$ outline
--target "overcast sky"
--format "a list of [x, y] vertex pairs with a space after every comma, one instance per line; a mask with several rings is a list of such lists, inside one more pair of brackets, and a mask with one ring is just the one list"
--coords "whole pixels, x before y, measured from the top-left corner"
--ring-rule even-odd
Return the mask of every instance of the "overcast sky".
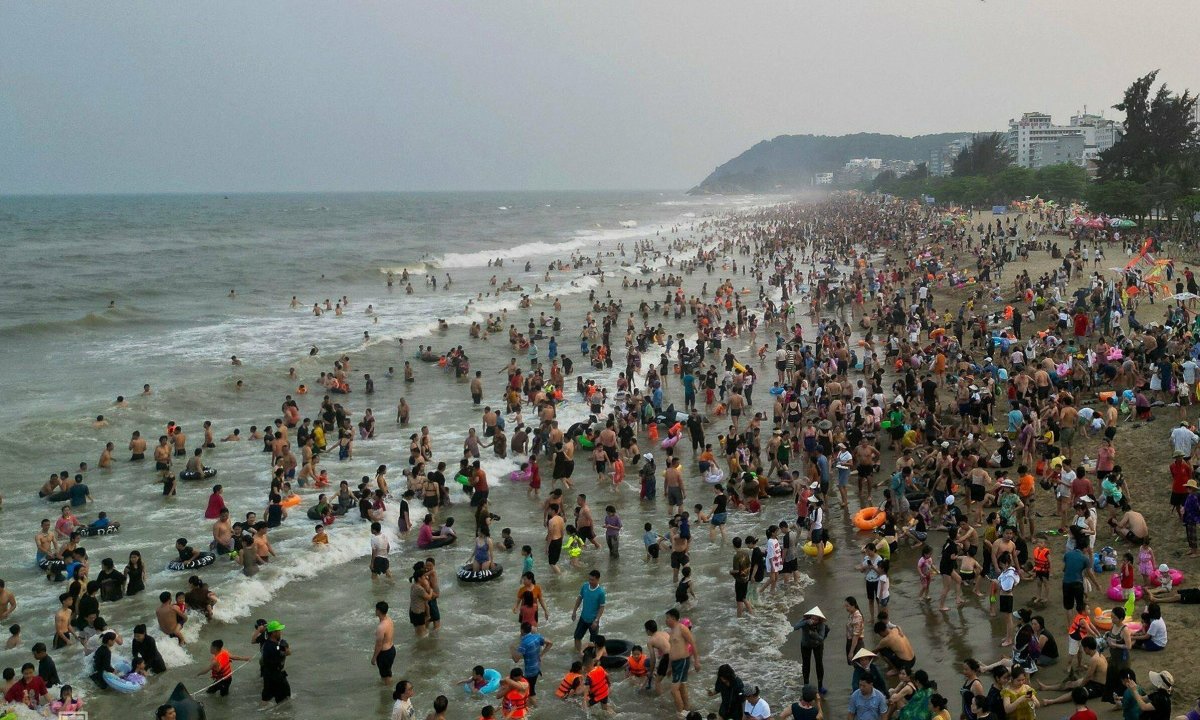
[[1191, 0], [1143, 2], [1083, 0], [868, 0], [683, 2], [534, 0], [349, 2], [27, 2], [0, 2], [0, 193], [358, 190], [686, 188], [753, 143], [782, 134], [874, 131], [907, 134], [1004, 128], [1008, 119], [1028, 110], [1050, 111], [1060, 120], [1085, 105], [1093, 111], [1113, 105], [1133, 78], [1157, 67], [1171, 87], [1200, 89], [1200, 6]]

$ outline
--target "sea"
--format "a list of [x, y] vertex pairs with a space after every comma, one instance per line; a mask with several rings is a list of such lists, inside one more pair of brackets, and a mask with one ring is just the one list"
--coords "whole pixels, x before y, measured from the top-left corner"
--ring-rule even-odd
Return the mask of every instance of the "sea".
[[[122, 569], [131, 550], [140, 551], [150, 570], [145, 594], [101, 606], [101, 616], [124, 637], [115, 654], [128, 658], [133, 625], [154, 622], [158, 593], [184, 590], [187, 574], [166, 570], [177, 536], [202, 549], [212, 536], [203, 514], [212, 483], [220, 482], [234, 517], [265, 510], [271, 468], [259, 442], [221, 442], [205, 452], [205, 463], [219, 472], [211, 481], [180, 482], [177, 497], [163, 498], [151, 462], [129, 462], [126, 446], [135, 429], [153, 442], [173, 420], [198, 444], [206, 420], [217, 438], [273, 424], [284, 397], [305, 382], [316, 391], [298, 397], [303, 417], [315, 417], [322, 395], [315, 381], [343, 353], [352, 357], [351, 394], [337, 398], [358, 418], [370, 407], [378, 417], [377, 438], [356, 442], [352, 459], [322, 461], [333, 481], [356, 481], [386, 464], [393, 488], [402, 488], [409, 435], [428, 425], [437, 456], [454, 468], [468, 427], [481, 423], [465, 382], [415, 358], [418, 345], [464, 346], [485, 382], [485, 401], [497, 406], [511, 350], [503, 333], [472, 342], [466, 328], [492, 313], [521, 328], [541, 313], [561, 316], [560, 353], [579, 359], [579, 331], [591, 297], [620, 299], [628, 309], [666, 297], [667, 289], [633, 290], [624, 281], [647, 277], [631, 256], [634, 243], [711, 242], [711, 221], [782, 202], [780, 197], [690, 197], [676, 191], [615, 192], [195, 195], [0, 197], [0, 244], [5, 268], [0, 290], [0, 366], [5, 402], [0, 403], [0, 575], [17, 597], [22, 644], [0, 653], [0, 667], [20, 668], [35, 641], [50, 643], [58, 595], [66, 586], [47, 581], [32, 563], [39, 519], [57, 517], [59, 508], [35, 494], [51, 473], [90, 464], [85, 477], [93, 500], [78, 513], [87, 522], [102, 510], [121, 523], [120, 534], [86, 540], [94, 576], [105, 557]], [[193, 614], [185, 628], [186, 647], [154, 634], [170, 669], [133, 695], [102, 691], [88, 678], [90, 661], [78, 647], [54, 653], [61, 675], [84, 695], [92, 718], [148, 718], [179, 681], [195, 692], [207, 686], [208, 643], [220, 638], [234, 654], [254, 655], [250, 632], [257, 618], [281, 621], [293, 652], [286, 664], [294, 699], [262, 715], [333, 720], [388, 717], [393, 700], [370, 663], [377, 600], [391, 603], [399, 652], [393, 678], [413, 681], [419, 718], [441, 694], [450, 699], [448, 718], [472, 719], [496, 699], [467, 695], [459, 685], [477, 664], [508, 674], [518, 630], [513, 607], [521, 562], [519, 551], [498, 554], [508, 572], [492, 583], [461, 583], [453, 571], [469, 557], [471, 517], [464, 495], [450, 509], [467, 536], [456, 546], [425, 553], [396, 532], [397, 497], [387, 504], [394, 581], [373, 582], [368, 571], [369, 531], [358, 519], [342, 518], [329, 528], [330, 546], [317, 550], [309, 544], [314, 524], [302, 512], [316, 497], [309, 488], [304, 501], [270, 537], [278, 556], [252, 579], [224, 560], [198, 571], [219, 598], [212, 621]], [[644, 643], [643, 624], [674, 605], [670, 567], [645, 560], [643, 524], [667, 533], [666, 507], [639, 502], [635, 489], [600, 488], [584, 457], [575, 476], [598, 517], [613, 503], [624, 522], [620, 560], [589, 548], [582, 569], [554, 577], [546, 566], [540, 510], [520, 484], [505, 479], [521, 458], [498, 459], [484, 449], [493, 509], [520, 545], [534, 546], [535, 570], [552, 610], [539, 629], [554, 645], [544, 659], [538, 716], [583, 715], [552, 695], [572, 659], [570, 609], [589, 568], [600, 569], [608, 595], [604, 635]], [[693, 622], [704, 665], [692, 671], [692, 706], [707, 712], [717, 707], [707, 696], [717, 664], [730, 663], [748, 680], [792, 699], [799, 691], [799, 664], [782, 650], [805, 582], [763, 598], [754, 617], [735, 619], [729, 569], [733, 548], [701, 528], [692, 557], [697, 604], [684, 610]], [[407, 619], [409, 567], [426, 555], [438, 558], [442, 629], [416, 640]], [[260, 714], [257, 662], [238, 663], [230, 697], [201, 695], [209, 718], [245, 718]], [[653, 697], [620, 682], [612, 699], [622, 717], [654, 718], [674, 716], [668, 695]], [[689, 295], [726, 277], [755, 289], [746, 266], [685, 278]], [[549, 264], [575, 255], [601, 258], [601, 274], [593, 264], [545, 275]], [[729, 534], [761, 534], [766, 518], [733, 514]], [[570, 381], [562, 420], [587, 418]], [[394, 409], [401, 396], [413, 407], [410, 427], [397, 426]], [[689, 475], [690, 502], [710, 504], [708, 489]], [[112, 470], [95, 468], [105, 441], [117, 446]], [[406, 359], [416, 367], [416, 382], [406, 386], [399, 374]], [[612, 388], [615, 371], [582, 371]], [[669, 330], [688, 331], [686, 319], [659, 318]], [[342, 314], [311, 312], [345, 297]], [[363, 393], [363, 372], [375, 378], [375, 394]], [[665, 254], [647, 266], [652, 273], [665, 270]], [[517, 308], [521, 293], [532, 295], [532, 308]], [[494, 294], [506, 280], [522, 290]], [[407, 269], [413, 292], [399, 279]]]

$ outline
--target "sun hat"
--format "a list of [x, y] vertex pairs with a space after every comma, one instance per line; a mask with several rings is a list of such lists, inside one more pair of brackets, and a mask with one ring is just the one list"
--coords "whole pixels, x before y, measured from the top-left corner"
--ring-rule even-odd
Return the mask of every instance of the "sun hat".
[[1165, 563], [1159, 564], [1158, 571], [1161, 573], [1168, 573], [1170, 570], [1169, 566]]
[[647, 460], [652, 462], [654, 460], [654, 456], [653, 453], [648, 452], [643, 454], [643, 458]]
[[852, 661], [857, 661], [864, 658], [868, 659], [877, 657], [877, 655], [866, 648], [862, 648], [852, 657]]
[[1184, 485], [1185, 488], [1192, 489], [1200, 489], [1200, 484], [1194, 479], [1189, 479]]
[[284, 630], [286, 626], [275, 619], [267, 623], [266, 627], [266, 631], [270, 633]]
[[826, 619], [826, 617], [819, 607], [820, 606], [815, 606], [803, 614], [806, 616], [818, 617], [822, 619]]
[[1172, 674], [1165, 670], [1160, 672], [1153, 671], [1149, 672], [1150, 681], [1153, 686], [1160, 689], [1171, 689], [1174, 684], [1174, 679]]
[[954, 505], [955, 501], [955, 497], [952, 495], [947, 495], [945, 499], [945, 504], [948, 506]]

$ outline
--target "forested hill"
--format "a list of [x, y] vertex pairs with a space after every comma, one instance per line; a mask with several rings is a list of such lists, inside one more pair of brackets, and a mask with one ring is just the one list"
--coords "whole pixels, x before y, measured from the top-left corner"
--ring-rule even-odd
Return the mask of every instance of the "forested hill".
[[690, 192], [694, 194], [715, 193], [728, 194], [790, 190], [811, 186], [814, 174], [836, 171], [853, 158], [879, 158], [885, 160], [910, 160], [918, 163], [928, 162], [931, 152], [972, 134], [961, 132], [924, 135], [912, 137], [873, 133], [860, 133], [840, 136], [784, 135], [758, 143], [736, 157], [719, 166]]

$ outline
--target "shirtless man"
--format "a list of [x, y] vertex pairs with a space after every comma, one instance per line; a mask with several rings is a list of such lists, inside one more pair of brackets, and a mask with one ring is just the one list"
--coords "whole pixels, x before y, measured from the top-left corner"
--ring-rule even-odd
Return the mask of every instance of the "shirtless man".
[[378, 622], [375, 634], [375, 640], [371, 664], [377, 667], [383, 685], [390, 686], [392, 677], [392, 667], [396, 654], [394, 643], [394, 623], [388, 615], [389, 607], [388, 602], [378, 601], [375, 607], [375, 614]]
[[185, 471], [194, 474], [198, 478], [202, 478], [204, 474], [205, 467], [204, 467], [202, 454], [203, 452], [202, 448], [196, 448], [192, 457], [187, 460]]
[[857, 483], [859, 498], [863, 500], [871, 496], [871, 479], [880, 460], [880, 454], [871, 441], [864, 437], [854, 449], [854, 460], [857, 470]]
[[1071, 698], [1071, 689], [1082, 687], [1087, 691], [1089, 699], [1099, 699], [1105, 695], [1108, 667], [1107, 659], [1099, 651], [1095, 637], [1087, 636], [1082, 639], [1081, 643], [1086, 665], [1086, 672], [1076, 680], [1068, 681], [1055, 685], [1046, 685], [1039, 681], [1035, 682], [1041, 690], [1066, 690], [1066, 693], [1055, 698], [1047, 698], [1041, 699], [1041, 704], [1045, 706], [1068, 702]]
[[276, 555], [268, 539], [268, 528], [266, 522], [261, 522], [255, 525], [255, 534], [253, 542], [254, 553], [259, 564], [264, 564], [268, 562], [270, 558]]
[[874, 626], [874, 630], [880, 639], [874, 652], [885, 659], [893, 668], [887, 671], [888, 676], [898, 675], [900, 668], [911, 672], [915, 664], [915, 653], [908, 639], [898, 627], [892, 627], [883, 621], [877, 621]]
[[740, 392], [735, 392], [731, 394], [729, 401], [729, 409], [733, 431], [737, 433], [739, 429], [740, 417], [745, 407], [745, 399]]
[[655, 669], [650, 673], [648, 690], [653, 689], [653, 683], [657, 680], [661, 692], [663, 680], [667, 677], [670, 665], [670, 633], [665, 630], [660, 630], [655, 620], [647, 620], [644, 625], [646, 634], [649, 638], [647, 642], [648, 666]]
[[681, 469], [681, 464], [679, 458], [674, 458], [664, 473], [664, 484], [668, 505], [668, 514], [673, 515], [683, 511], [686, 490], [684, 486]]
[[595, 536], [594, 519], [591, 510], [586, 501], [586, 495], [581, 494], [577, 496], [577, 502], [575, 523], [579, 536], [586, 541], [590, 541], [595, 548], [600, 548]]
[[74, 598], [68, 593], [59, 594], [60, 608], [54, 615], [55, 634], [52, 645], [54, 649], [62, 649], [73, 643], [76, 639], [71, 626], [71, 621], [73, 613]]
[[483, 385], [480, 371], [476, 371], [475, 375], [470, 382], [469, 386], [472, 399], [474, 405], [480, 405], [483, 395]]
[[172, 454], [168, 437], [164, 435], [159, 437], [159, 443], [154, 452], [155, 466], [160, 475], [165, 476], [170, 473]]
[[1127, 541], [1138, 544], [1149, 535], [1148, 526], [1144, 517], [1139, 511], [1131, 510], [1125, 512], [1119, 520], [1109, 521], [1115, 533]]
[[113, 461], [112, 455], [114, 448], [114, 443], [108, 441], [102, 451], [97, 464], [98, 467], [104, 469], [111, 469]]
[[44, 560], [51, 559], [59, 557], [56, 535], [52, 528], [50, 519], [42, 519], [39, 532], [35, 534], [36, 553], [35, 558], [39, 565]]
[[671, 679], [671, 692], [676, 711], [682, 713], [689, 711], [689, 700], [687, 692], [687, 681], [689, 670], [694, 666], [695, 671], [701, 671], [698, 654], [695, 648], [695, 639], [690, 629], [680, 621], [679, 609], [671, 608], [665, 614], [669, 635], [669, 656]]
[[182, 457], [186, 456], [186, 443], [187, 435], [182, 431], [182, 427], [177, 425], [173, 436], [174, 456], [178, 457]]
[[6, 585], [4, 580], [0, 578], [0, 621], [8, 618], [17, 606], [17, 602], [13, 593], [6, 589]]
[[991, 484], [991, 477], [981, 462], [978, 466], [971, 468], [969, 475], [969, 490], [967, 498], [967, 512], [970, 513], [973, 507], [975, 509], [976, 525], [983, 525], [983, 502]]
[[214, 523], [212, 527], [212, 532], [214, 544], [214, 551], [218, 554], [227, 554], [233, 552], [234, 548], [232, 533], [232, 526], [229, 519], [230, 515], [228, 508], [222, 508], [220, 512], [219, 517]]
[[549, 507], [550, 515], [547, 522], [547, 536], [546, 534], [548, 563], [556, 575], [561, 573], [558, 563], [561, 553], [565, 527], [565, 522], [560, 513], [560, 506], [552, 503]]
[[186, 644], [181, 632], [183, 624], [186, 620], [186, 614], [173, 603], [171, 593], [164, 590], [159, 596], [160, 604], [155, 612], [160, 630], [168, 637], [175, 638], [181, 646]]

